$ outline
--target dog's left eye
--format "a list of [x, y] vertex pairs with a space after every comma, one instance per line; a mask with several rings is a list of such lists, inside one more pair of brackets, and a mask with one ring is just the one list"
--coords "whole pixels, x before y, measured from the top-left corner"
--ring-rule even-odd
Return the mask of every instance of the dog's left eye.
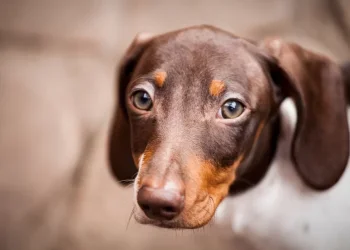
[[134, 106], [138, 109], [143, 110], [150, 110], [152, 107], [152, 100], [150, 96], [146, 91], [140, 90], [138, 91], [136, 91], [132, 96], [132, 102]]
[[230, 99], [224, 103], [220, 109], [219, 114], [220, 117], [226, 119], [233, 119], [238, 117], [243, 113], [244, 109], [244, 105], [238, 101], [233, 99]]

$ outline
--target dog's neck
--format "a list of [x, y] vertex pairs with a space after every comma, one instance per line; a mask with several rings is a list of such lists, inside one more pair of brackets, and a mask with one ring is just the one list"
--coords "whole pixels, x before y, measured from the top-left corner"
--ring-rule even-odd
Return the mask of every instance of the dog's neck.
[[237, 176], [235, 182], [231, 185], [230, 190], [230, 195], [241, 193], [248, 189], [253, 187], [260, 182], [266, 173], [275, 154], [277, 146], [279, 132], [280, 130], [280, 118], [281, 117], [277, 116], [270, 121], [264, 128], [261, 135], [258, 140], [242, 163], [237, 172]]

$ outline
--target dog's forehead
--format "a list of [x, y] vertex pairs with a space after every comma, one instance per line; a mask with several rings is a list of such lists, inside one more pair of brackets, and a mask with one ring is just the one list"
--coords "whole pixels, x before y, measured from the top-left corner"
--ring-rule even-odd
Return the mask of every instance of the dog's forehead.
[[224, 31], [210, 28], [193, 28], [167, 34], [161, 36], [156, 39], [146, 55], [148, 65], [155, 71], [166, 71], [168, 76], [175, 75], [179, 77], [198, 76], [205, 76], [214, 78], [206, 80], [221, 80], [225, 78], [239, 78], [238, 80], [242, 82], [247, 82], [254, 78], [257, 84], [265, 77], [262, 77], [263, 73], [261, 66], [249, 48], [254, 46], [247, 41]]
[[[231, 56], [236, 57], [236, 61], [248, 56], [248, 52], [244, 45], [245, 41], [230, 34], [219, 31], [207, 29], [189, 29], [177, 32], [166, 34], [155, 39], [153, 50], [153, 56], [160, 62], [164, 60], [168, 62], [174, 61], [178, 58], [185, 62], [190, 61], [194, 59], [213, 62], [216, 59], [222, 60]], [[196, 61], [196, 63], [201, 63], [201, 61]]]

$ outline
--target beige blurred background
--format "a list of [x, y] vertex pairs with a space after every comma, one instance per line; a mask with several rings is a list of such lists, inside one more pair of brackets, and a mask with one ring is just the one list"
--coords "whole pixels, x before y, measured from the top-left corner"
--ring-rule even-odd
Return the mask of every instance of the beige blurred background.
[[0, 250], [39, 250], [43, 249], [58, 250], [110, 250], [158, 250], [235, 249], [228, 238], [223, 239], [219, 227], [212, 224], [200, 230], [174, 231], [138, 225], [132, 219], [127, 229], [128, 219], [132, 209], [132, 189], [120, 187], [109, 172], [106, 157], [108, 129], [115, 101], [114, 97], [115, 79], [118, 61], [136, 33], [143, 31], [159, 33], [197, 24], [212, 24], [242, 36], [258, 39], [271, 35], [283, 37], [324, 53], [339, 61], [350, 59], [350, 0], [224, 0], [220, 1], [198, 0], [63, 0], [59, 1], [31, 0], [0, 0]]

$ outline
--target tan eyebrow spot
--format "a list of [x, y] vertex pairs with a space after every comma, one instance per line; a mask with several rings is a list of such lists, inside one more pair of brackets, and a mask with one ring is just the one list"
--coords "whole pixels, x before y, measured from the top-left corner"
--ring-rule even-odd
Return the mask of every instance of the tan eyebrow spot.
[[213, 80], [210, 85], [209, 89], [210, 95], [214, 96], [215, 97], [219, 96], [224, 90], [225, 89], [225, 85], [222, 81], [218, 80]]
[[158, 87], [162, 87], [164, 84], [165, 80], [167, 76], [167, 73], [163, 71], [159, 71], [161, 72], [157, 72], [154, 74], [155, 82]]

